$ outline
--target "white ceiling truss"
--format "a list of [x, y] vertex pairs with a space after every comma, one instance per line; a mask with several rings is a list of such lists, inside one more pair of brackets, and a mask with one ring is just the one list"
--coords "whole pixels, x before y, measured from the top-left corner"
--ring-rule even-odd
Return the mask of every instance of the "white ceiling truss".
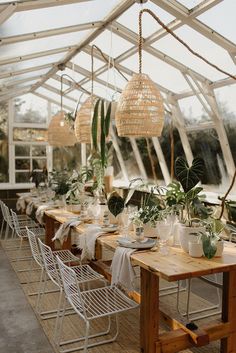
[[[58, 69], [58, 64], [64, 64], [66, 68], [79, 76], [76, 86], [69, 78], [63, 78], [63, 83], [67, 86], [63, 93], [68, 102], [63, 106], [69, 110], [73, 110], [77, 104], [77, 100], [74, 95], [75, 91], [90, 91], [90, 86], [92, 76], [90, 68], [80, 65], [76, 58], [78, 54], [90, 56], [92, 43], [97, 38], [104, 32], [109, 31], [119, 39], [125, 42], [124, 48], [117, 56], [111, 57], [106, 54], [102, 55], [98, 50], [94, 49], [94, 58], [100, 62], [93, 75], [94, 83], [115, 92], [122, 93], [122, 87], [117, 83], [107, 82], [103, 75], [115, 66], [128, 80], [136, 70], [125, 64], [133, 55], [138, 55], [138, 33], [119, 22], [119, 17], [131, 9], [136, 0], [117, 0], [112, 10], [102, 18], [81, 23], [74, 24], [36, 31], [27, 31], [13, 35], [4, 35], [4, 26], [13, 16], [23, 14], [29, 11], [39, 11], [56, 7], [80, 4], [86, 8], [86, 4], [98, 3], [98, 0], [40, 0], [34, 1], [20, 0], [6, 2], [0, 5], [0, 53], [3, 49], [4, 56], [0, 55], [0, 101], [7, 100], [30, 92], [42, 98], [59, 105], [61, 92], [58, 86], [62, 72]], [[214, 89], [231, 85], [236, 82], [231, 78], [225, 77], [214, 80], [205, 77], [203, 73], [188, 66], [158, 48], [156, 44], [167, 38], [168, 34], [165, 30], [158, 28], [143, 39], [143, 52], [177, 71], [185, 84], [184, 88], [178, 91], [156, 81], [157, 86], [163, 95], [166, 110], [171, 114], [174, 124], [178, 130], [186, 158], [190, 162], [194, 159], [187, 133], [191, 131], [214, 128], [218, 136], [229, 176], [233, 175], [235, 167], [219, 108], [216, 101]], [[225, 0], [203, 0], [191, 9], [186, 7], [176, 0], [149, 0], [148, 3], [160, 10], [169, 14], [171, 19], [165, 23], [173, 31], [179, 31], [185, 26], [195, 31], [215, 45], [223, 49], [231, 64], [236, 65], [236, 44], [203, 22], [198, 18], [215, 8]], [[187, 98], [195, 96], [210, 119], [200, 125], [186, 125], [179, 103], [181, 99]], [[27, 43], [37, 43], [41, 40], [60, 38], [66, 35], [84, 34], [83, 38], [74, 43], [56, 47], [48, 45], [42, 49], [37, 47], [29, 53], [22, 51], [17, 51], [17, 55], [11, 55], [11, 48], [20, 43], [22, 47]], [[170, 176], [162, 149], [158, 138], [153, 138], [152, 142], [166, 183], [170, 182]], [[133, 152], [143, 178], [147, 178], [146, 172], [135, 139], [130, 139]], [[114, 132], [114, 146], [125, 180], [128, 176], [124, 161]], [[54, 94], [53, 98], [41, 92], [40, 88]], [[53, 87], [52, 78], [58, 84]], [[31, 64], [35, 61], [35, 65]]]

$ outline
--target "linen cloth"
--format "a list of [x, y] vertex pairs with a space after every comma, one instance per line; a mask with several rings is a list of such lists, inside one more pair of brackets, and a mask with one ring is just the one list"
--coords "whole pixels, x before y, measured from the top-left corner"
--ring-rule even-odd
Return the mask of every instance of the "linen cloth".
[[26, 207], [25, 198], [25, 196], [21, 196], [21, 198], [20, 196], [16, 203], [16, 207], [17, 211], [19, 211], [24, 212]]
[[97, 238], [104, 233], [101, 228], [100, 226], [93, 224], [89, 225], [88, 225], [86, 230], [81, 234], [79, 236], [78, 244], [78, 248], [82, 249], [81, 258], [81, 260], [90, 260], [94, 259], [95, 255], [95, 246]]
[[133, 290], [133, 282], [135, 278], [135, 273], [131, 263], [130, 256], [132, 253], [136, 251], [136, 249], [132, 249], [123, 247], [117, 247], [113, 257], [111, 267], [112, 273], [112, 277], [111, 284], [114, 285], [120, 284], [124, 287], [129, 290]]
[[50, 203], [49, 203], [42, 205], [38, 206], [37, 211], [36, 210], [35, 216], [38, 221], [41, 225], [44, 225], [44, 219], [43, 221], [44, 213], [45, 211], [51, 208], [52, 208], [54, 203], [52, 202]]
[[59, 240], [61, 244], [62, 245], [64, 241], [66, 241], [69, 234], [70, 230], [71, 227], [75, 227], [78, 226], [81, 222], [82, 221], [71, 219], [66, 222], [62, 224], [61, 225], [55, 234], [55, 235], [52, 239], [52, 241]]
[[30, 201], [27, 206], [26, 209], [26, 215], [31, 216], [34, 208], [34, 201]]

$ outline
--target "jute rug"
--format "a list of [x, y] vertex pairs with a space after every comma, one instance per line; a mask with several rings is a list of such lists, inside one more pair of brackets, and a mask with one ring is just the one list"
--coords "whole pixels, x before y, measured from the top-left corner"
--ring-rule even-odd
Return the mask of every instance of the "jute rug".
[[[119, 334], [116, 342], [88, 349], [90, 353], [136, 353], [140, 352], [139, 343], [139, 310], [137, 309], [120, 315], [119, 319], [120, 325]], [[11, 265], [16, 272], [24, 292], [34, 311], [35, 309], [36, 295], [29, 295], [29, 293], [37, 292], [38, 288], [40, 271], [34, 271], [30, 276], [30, 283], [27, 283], [29, 279], [29, 272], [17, 272], [33, 265], [28, 261], [12, 262]], [[84, 326], [78, 315], [69, 315], [65, 317], [63, 328], [63, 340], [73, 339], [84, 333]], [[172, 316], [185, 323], [184, 319], [179, 314], [176, 308], [176, 294], [171, 294], [161, 297], [160, 302], [161, 309], [166, 312], [171, 312]], [[54, 330], [55, 319], [41, 320], [35, 311], [36, 315], [41, 324], [44, 331], [56, 352], [58, 350], [54, 347], [52, 339]], [[56, 309], [59, 295], [58, 293], [45, 294], [42, 304], [43, 310], [51, 310]], [[183, 351], [185, 353], [195, 352], [210, 353], [220, 353], [219, 342], [215, 341], [207, 346]], [[201, 309], [209, 307], [210, 303], [195, 294], [191, 294], [191, 310]], [[18, 240], [13, 241], [1, 241], [2, 246], [10, 260], [15, 260], [18, 251], [6, 249], [8, 247], [18, 245]], [[186, 308], [186, 291], [181, 292], [180, 307], [183, 312]], [[99, 320], [92, 325], [94, 330], [105, 327], [107, 321], [103, 320]], [[25, 256], [30, 255], [30, 249], [25, 249], [21, 254]], [[48, 280], [47, 289], [55, 289], [55, 286]], [[164, 332], [168, 330], [163, 324], [159, 332]], [[67, 349], [74, 347], [76, 345], [67, 345], [62, 348]], [[208, 320], [196, 321], [199, 324]], [[166, 286], [167, 282], [160, 284]], [[208, 321], [213, 319], [211, 317]]]

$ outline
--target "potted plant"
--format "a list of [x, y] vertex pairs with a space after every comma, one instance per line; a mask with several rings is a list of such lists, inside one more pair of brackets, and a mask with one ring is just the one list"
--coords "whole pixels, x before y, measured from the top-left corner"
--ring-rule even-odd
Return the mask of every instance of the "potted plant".
[[205, 196], [200, 194], [204, 188], [197, 186], [204, 172], [204, 163], [202, 159], [198, 158], [194, 159], [191, 166], [189, 167], [185, 159], [181, 157], [178, 157], [175, 162], [175, 170], [177, 179], [181, 185], [183, 193], [179, 195], [181, 195], [180, 199], [180, 203], [183, 207], [183, 211], [180, 220], [182, 224], [179, 230], [179, 237], [181, 246], [186, 253], [189, 249], [189, 242], [193, 239], [194, 235], [200, 231], [204, 231], [204, 227], [202, 224], [202, 220], [208, 218], [210, 213], [211, 213], [211, 209], [205, 206], [203, 202]]
[[109, 139], [109, 133], [111, 118], [111, 114], [112, 102], [109, 103], [107, 109], [105, 109], [105, 104], [104, 100], [97, 99], [94, 109], [91, 128], [92, 144], [91, 152], [90, 156], [88, 160], [90, 164], [93, 171], [94, 177], [94, 181], [93, 190], [95, 190], [99, 193], [104, 193], [104, 182], [105, 172], [109, 162], [111, 155], [112, 143]]
[[80, 206], [83, 201], [84, 198], [85, 188], [86, 183], [91, 180], [93, 176], [93, 172], [92, 169], [88, 168], [89, 167], [83, 166], [80, 171], [76, 171], [74, 170], [71, 176], [68, 181], [69, 190], [67, 191], [66, 196], [66, 202], [69, 206], [69, 210], [73, 212], [77, 212], [80, 210]]
[[68, 184], [69, 175], [68, 171], [65, 169], [61, 171], [54, 170], [50, 173], [49, 178], [49, 185], [51, 188], [55, 193], [55, 199], [56, 199], [60, 200], [63, 204], [63, 206], [66, 202], [66, 195], [69, 190], [69, 182]]
[[221, 256], [223, 251], [223, 245], [224, 243], [220, 236], [225, 226], [221, 221], [221, 220], [210, 217], [204, 222], [205, 226], [205, 230], [198, 233], [201, 237], [202, 244], [203, 248], [203, 252], [205, 256], [209, 259], [210, 259], [215, 256]]

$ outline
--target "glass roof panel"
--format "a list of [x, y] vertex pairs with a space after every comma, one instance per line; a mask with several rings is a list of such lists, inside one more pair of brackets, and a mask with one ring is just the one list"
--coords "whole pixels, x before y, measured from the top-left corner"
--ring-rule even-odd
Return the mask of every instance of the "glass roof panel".
[[199, 101], [196, 96], [191, 96], [193, 97], [189, 97], [179, 100], [179, 105], [185, 120], [186, 125], [197, 125], [201, 122], [203, 123], [211, 120], [210, 116], [204, 110], [202, 105]]
[[[191, 28], [185, 25], [174, 32], [177, 33], [176, 34], [188, 44], [189, 44], [191, 48], [200, 54], [208, 60], [217, 65], [221, 68], [234, 74], [235, 66], [227, 52], [222, 48]], [[154, 47], [172, 57], [178, 61], [198, 72], [213, 81], [223, 78], [226, 76], [217, 71], [196, 57], [192, 54], [180, 43], [174, 38], [169, 34], [152, 45], [155, 46]]]
[[[117, 21], [130, 29], [136, 33], [138, 33], [138, 18], [139, 12], [143, 7], [144, 6], [137, 4], [135, 4], [131, 7], [124, 13], [119, 17]], [[150, 35], [154, 32], [161, 28], [160, 27], [158, 23], [149, 15], [148, 14], [144, 14], [142, 18], [143, 26], [143, 36], [146, 37]], [[145, 8], [152, 10], [154, 13], [158, 14], [163, 21], [166, 24], [171, 21], [174, 20], [174, 17], [156, 5], [149, 1], [149, 2], [145, 3]]]
[[32, 40], [26, 41], [22, 43], [17, 43], [5, 45], [1, 46], [1, 59], [10, 57], [21, 56], [29, 54], [36, 52], [47, 50], [60, 48], [66, 46], [75, 45], [80, 43], [80, 41], [91, 31], [86, 31], [76, 32], [67, 34], [59, 35], [51, 37]]
[[203, 0], [176, 0], [180, 3], [189, 9], [191, 9], [203, 2]]
[[[46, 81], [46, 84], [51, 85], [53, 87], [57, 89], [61, 89], [61, 83], [58, 81], [54, 79], [50, 78], [50, 79]], [[64, 83], [63, 84], [63, 90], [66, 89], [67, 89], [70, 87]]]
[[0, 86], [4, 84], [9, 84], [17, 79], [24, 79], [32, 77], [37, 75], [37, 76], [46, 74], [47, 73], [49, 69], [41, 69], [43, 70], [38, 70], [33, 72], [21, 74], [16, 76], [9, 77], [1, 79], [0, 80]]
[[[115, 100], [119, 97], [119, 93], [114, 90], [111, 89], [107, 87], [96, 82], [94, 82], [94, 94], [99, 96], [110, 101], [113, 100]], [[89, 90], [90, 92], [91, 90], [91, 81], [90, 81], [84, 85], [83, 86], [84, 88]]]
[[[91, 55], [88, 54], [84, 52], [79, 52], [71, 61], [71, 62], [77, 65], [78, 65], [83, 68], [90, 71], [91, 73]], [[104, 62], [103, 61], [96, 58], [94, 58], [94, 70], [96, 70], [103, 66], [104, 64]]]
[[[174, 92], [180, 92], [183, 90], [190, 89], [181, 73], [179, 71], [168, 64], [156, 58], [152, 55], [145, 52], [143, 52], [143, 68], [142, 72], [149, 75], [149, 76], [153, 81]], [[138, 56], [139, 55], [135, 54], [121, 63], [127, 67], [136, 72], [138, 71]]]
[[235, 0], [226, 0], [228, 1], [223, 1], [218, 4], [214, 7], [205, 12], [197, 18], [227, 38], [235, 43], [236, 43], [235, 20], [236, 7], [236, 3]]
[[115, 58], [121, 54], [125, 51], [129, 49], [134, 45], [117, 35], [108, 30], [106, 30], [100, 34], [91, 44], [94, 44], [98, 46], [103, 52], [104, 53], [114, 58]]
[[115, 86], [116, 87], [123, 89], [125, 86], [127, 82], [130, 78], [130, 76], [126, 74], [124, 74], [127, 79], [127, 80], [121, 75], [117, 71], [116, 69], [110, 69], [108, 70], [102, 74], [97, 77], [100, 78], [109, 83]]
[[28, 11], [17, 12], [10, 17], [0, 28], [0, 35], [3, 37], [17, 35], [51, 29], [96, 21], [103, 19], [120, 0], [103, 0], [101, 6], [101, 0], [94, 0], [91, 1], [60, 6], [56, 6]]
[[84, 78], [84, 76], [79, 73], [78, 73], [75, 71], [68, 68], [65, 68], [65, 70], [63, 70], [62, 75], [64, 74], [69, 76], [70, 77], [65, 76], [65, 79], [73, 81], [74, 79], [77, 83], [78, 82]]
[[[50, 99], [57, 101], [59, 104], [60, 106], [60, 95], [50, 91], [42, 87], [39, 87], [36, 91], [36, 92], [41, 94]], [[71, 109], [73, 109], [75, 104], [70, 100], [64, 97], [63, 100], [63, 104], [64, 104], [71, 107]]]
[[16, 71], [21, 70], [32, 67], [46, 64], [58, 62], [62, 57], [63, 54], [57, 54], [55, 55], [48, 56], [22, 61], [23, 62], [19, 61], [17, 63], [13, 63], [5, 65], [0, 66], [0, 70], [3, 71]]
[[73, 98], [77, 100], [77, 104], [78, 102], [78, 101], [82, 103], [83, 102], [87, 99], [88, 95], [87, 94], [76, 89], [72, 91], [68, 94], [68, 96]]
[[219, 88], [214, 90], [215, 94], [218, 104], [228, 112], [230, 112], [231, 113], [236, 111], [235, 106], [236, 88], [236, 84], [232, 85]]

